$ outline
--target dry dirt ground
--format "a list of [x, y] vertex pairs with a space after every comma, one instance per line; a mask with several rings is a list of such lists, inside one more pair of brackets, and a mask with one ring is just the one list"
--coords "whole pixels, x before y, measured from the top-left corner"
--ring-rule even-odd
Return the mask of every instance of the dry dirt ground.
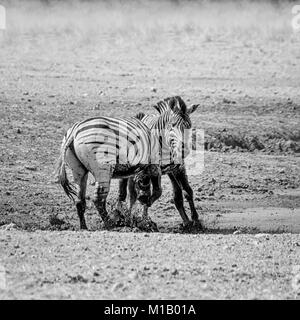
[[[0, 198], [0, 298], [68, 298], [128, 299], [133, 298], [190, 298], [237, 299], [241, 298], [292, 299], [300, 297], [300, 178], [299, 173], [300, 129], [300, 34], [294, 34], [290, 26], [291, 10], [289, 2], [275, 7], [269, 4], [245, 4], [241, 6], [208, 3], [202, 6], [165, 4], [161, 7], [127, 6], [95, 7], [86, 3], [75, 6], [43, 7], [35, 3], [20, 7], [7, 2], [7, 30], [0, 33], [0, 153], [1, 175]], [[172, 95], [181, 95], [188, 104], [201, 103], [192, 119], [194, 127], [205, 131], [204, 172], [189, 172], [197, 208], [206, 227], [205, 232], [184, 233], [180, 226], [181, 221], [172, 201], [172, 189], [167, 177], [163, 178], [163, 196], [150, 210], [151, 217], [159, 227], [159, 233], [144, 233], [137, 230], [105, 231], [93, 206], [89, 202], [86, 214], [89, 232], [80, 232], [74, 206], [55, 182], [52, 174], [64, 132], [76, 121], [99, 115], [117, 116], [134, 115], [139, 111], [152, 112], [151, 105], [160, 99]], [[113, 182], [108, 204], [114, 204], [117, 193], [117, 181]], [[88, 195], [93, 191], [90, 183]]]

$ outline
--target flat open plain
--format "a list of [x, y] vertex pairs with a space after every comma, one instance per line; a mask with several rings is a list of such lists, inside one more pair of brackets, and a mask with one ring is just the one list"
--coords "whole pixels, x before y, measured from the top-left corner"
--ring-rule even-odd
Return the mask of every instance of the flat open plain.
[[[232, 3], [180, 4], [165, 3], [126, 5], [82, 4], [45, 7], [35, 2], [29, 2], [21, 7], [7, 2], [7, 30], [0, 30], [0, 160], [1, 172], [0, 195], [0, 263], [5, 275], [6, 283], [0, 287], [0, 298], [68, 298], [112, 299], [117, 298], [224, 299], [255, 298], [275, 299], [300, 298], [300, 177], [299, 173], [300, 161], [300, 34], [294, 33], [291, 27], [291, 4], [247, 3], [238, 6]], [[167, 177], [163, 177], [163, 196], [150, 209], [150, 215], [160, 228], [158, 233], [134, 232], [126, 229], [111, 231], [102, 230], [100, 218], [89, 201], [86, 215], [89, 232], [79, 232], [75, 208], [56, 183], [53, 173], [63, 134], [75, 121], [99, 115], [116, 116], [133, 116], [140, 111], [153, 113], [151, 106], [160, 99], [179, 94], [188, 104], [201, 103], [192, 118], [194, 127], [205, 131], [204, 172], [188, 172], [197, 208], [206, 227], [205, 232], [185, 234], [180, 227], [181, 221], [172, 201], [172, 187]], [[117, 194], [117, 181], [113, 181], [109, 204], [113, 204]], [[60, 226], [52, 222], [53, 215], [63, 222]], [[94, 189], [90, 183], [88, 194]]]

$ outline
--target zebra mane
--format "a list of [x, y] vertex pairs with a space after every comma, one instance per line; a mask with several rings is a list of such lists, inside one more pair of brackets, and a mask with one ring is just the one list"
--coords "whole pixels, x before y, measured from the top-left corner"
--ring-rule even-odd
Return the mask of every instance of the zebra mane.
[[145, 116], [146, 115], [142, 112], [138, 112], [140, 113], [136, 114], [135, 118], [136, 118], [140, 120], [142, 120]]
[[172, 96], [174, 97], [169, 97], [162, 100], [156, 103], [153, 107], [161, 114], [169, 110], [171, 110], [179, 112], [183, 114], [186, 114], [187, 110], [187, 107], [185, 103], [181, 97], [179, 96]]

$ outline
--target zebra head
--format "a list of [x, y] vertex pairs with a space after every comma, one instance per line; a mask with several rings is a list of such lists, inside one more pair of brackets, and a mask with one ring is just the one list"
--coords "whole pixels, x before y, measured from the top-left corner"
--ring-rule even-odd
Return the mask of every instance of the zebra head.
[[189, 154], [189, 140], [191, 132], [192, 126], [190, 115], [198, 108], [198, 104], [193, 105], [188, 108], [183, 100], [180, 96], [173, 97], [167, 98], [159, 102], [154, 106], [158, 111], [163, 119], [161, 123], [164, 127], [163, 130], [164, 140], [170, 150], [171, 162], [179, 163], [183, 163], [183, 159]]

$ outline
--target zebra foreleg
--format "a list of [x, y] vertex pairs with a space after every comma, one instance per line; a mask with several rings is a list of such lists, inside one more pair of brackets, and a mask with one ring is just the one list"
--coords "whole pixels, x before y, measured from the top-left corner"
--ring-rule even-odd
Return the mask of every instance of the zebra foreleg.
[[[148, 219], [148, 208], [158, 199], [159, 199], [162, 194], [161, 179], [161, 169], [156, 165], [151, 165], [146, 171], [146, 175], [141, 179], [137, 181], [138, 189], [139, 190], [138, 195], [138, 199], [143, 205], [143, 219], [146, 220]], [[151, 192], [151, 183], [152, 185], [152, 195]]]
[[145, 220], [149, 219], [148, 218], [148, 208], [151, 204], [151, 193], [150, 176], [146, 175], [145, 176], [141, 175], [140, 176], [136, 176], [136, 178], [131, 181], [130, 182], [131, 186], [130, 190], [132, 198], [131, 200], [132, 206], [137, 200], [140, 202], [143, 207], [142, 219]]
[[124, 216], [124, 207], [126, 206], [125, 201], [126, 203], [127, 193], [128, 178], [124, 178], [119, 180], [119, 187], [118, 192], [119, 192], [118, 196], [118, 200], [117, 204], [116, 209], [120, 214]]
[[137, 194], [135, 182], [133, 177], [130, 177], [128, 180], [129, 198], [129, 212], [131, 220], [130, 223], [133, 227], [136, 222], [136, 213], [133, 209], [133, 207], [136, 202], [137, 198]]
[[161, 179], [161, 175], [157, 175], [159, 176], [151, 176], [151, 181], [153, 189], [153, 191], [149, 201], [149, 206], [151, 206], [156, 200], [160, 198], [162, 194]]
[[183, 199], [182, 190], [178, 180], [174, 175], [173, 173], [168, 174], [172, 184], [173, 190], [174, 203], [176, 208], [180, 214], [183, 221], [184, 226], [188, 226], [190, 223], [190, 221], [185, 211], [183, 203]]
[[[158, 231], [158, 227], [157, 227], [156, 223], [151, 220], [148, 215], [148, 211], [151, 195], [151, 190], [150, 177], [144, 177], [138, 180], [130, 179], [129, 181], [131, 200], [131, 210], [137, 199], [143, 207], [142, 212], [142, 220], [136, 218], [136, 213], [133, 209], [131, 215], [132, 223], [131, 221], [132, 226], [137, 226], [140, 230], [154, 231]], [[157, 188], [156, 184], [154, 188]]]
[[183, 169], [176, 173], [175, 176], [176, 178], [180, 183], [184, 192], [184, 196], [185, 198], [188, 202], [190, 207], [191, 213], [191, 217], [194, 223], [200, 226], [201, 226], [201, 222], [199, 220], [199, 216], [194, 203], [193, 191], [189, 183], [186, 173], [185, 169], [183, 167]]
[[124, 202], [126, 201], [127, 193], [128, 178], [123, 178], [125, 179], [120, 179], [119, 182], [119, 190], [118, 201], [120, 202]]

